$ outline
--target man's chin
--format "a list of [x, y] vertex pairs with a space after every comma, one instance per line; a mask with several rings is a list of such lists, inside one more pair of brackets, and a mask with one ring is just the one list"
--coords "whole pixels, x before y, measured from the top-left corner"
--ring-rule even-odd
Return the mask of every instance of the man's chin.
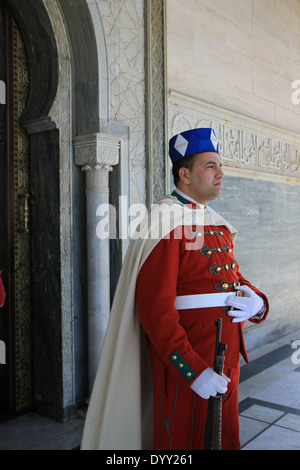
[[216, 191], [214, 191], [214, 192], [211, 196], [210, 200], [214, 200], [219, 198], [222, 194], [222, 189], [220, 188]]

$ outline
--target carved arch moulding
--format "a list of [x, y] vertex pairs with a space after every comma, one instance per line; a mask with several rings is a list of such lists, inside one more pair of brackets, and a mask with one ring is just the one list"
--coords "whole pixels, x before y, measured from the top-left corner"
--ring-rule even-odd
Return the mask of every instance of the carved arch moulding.
[[168, 103], [169, 113], [169, 137], [186, 130], [199, 127], [213, 127], [219, 140], [220, 150], [220, 157], [228, 175], [267, 180], [297, 185], [300, 185], [300, 136], [284, 130], [215, 106], [210, 104], [181, 94], [170, 90]]

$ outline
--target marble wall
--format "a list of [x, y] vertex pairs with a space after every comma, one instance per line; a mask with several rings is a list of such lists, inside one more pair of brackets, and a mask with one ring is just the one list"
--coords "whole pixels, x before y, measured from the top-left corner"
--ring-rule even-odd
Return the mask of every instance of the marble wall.
[[225, 9], [223, 0], [191, 0], [184, 2], [177, 0], [167, 0], [167, 38], [168, 100], [168, 131], [170, 136], [189, 128], [211, 126], [215, 129], [220, 142], [220, 154], [224, 167], [225, 175], [223, 196], [211, 205], [240, 230], [236, 246], [236, 255], [244, 276], [264, 291], [269, 297], [271, 309], [268, 320], [258, 327], [248, 324], [245, 330], [247, 348], [252, 349], [300, 327], [299, 316], [299, 234], [300, 148], [300, 105], [292, 102], [292, 83], [300, 77], [300, 3], [294, 0], [227, 0]]
[[299, 136], [245, 117], [221, 108], [172, 92], [169, 96], [169, 134], [173, 135], [185, 129], [210, 126], [215, 129], [220, 145], [220, 157], [223, 164], [225, 175], [223, 196], [210, 204], [240, 231], [236, 246], [236, 253], [243, 275], [264, 291], [269, 298], [271, 309], [268, 320], [257, 328], [248, 323], [245, 330], [247, 346], [251, 349], [295, 329], [300, 328], [299, 315], [299, 282], [300, 278], [299, 257], [299, 234], [300, 208], [299, 204], [300, 182], [300, 141]]
[[109, 114], [110, 120], [127, 125], [129, 129], [129, 175], [130, 183], [129, 190], [131, 203], [146, 203], [146, 179], [145, 130], [145, 53], [144, 0], [129, 0], [125, 2], [118, 0], [96, 0], [101, 15], [106, 37], [109, 68], [109, 78], [110, 86], [109, 97], [110, 105]]
[[231, 176], [226, 176], [226, 167], [223, 188], [223, 193], [220, 199], [209, 204], [232, 223], [238, 231], [238, 235], [235, 245], [235, 254], [240, 266], [243, 276], [260, 289], [267, 295], [270, 305], [270, 313], [265, 322], [260, 325], [253, 325], [248, 321], [245, 327], [245, 340], [249, 350], [300, 328], [300, 311], [299, 296], [300, 274], [299, 262], [300, 244], [299, 238], [300, 224], [300, 186]]
[[185, 2], [178, 0], [167, 0], [167, 34], [168, 82], [170, 88], [182, 93], [262, 121], [281, 128], [298, 133], [300, 118], [300, 106], [293, 103], [291, 98], [292, 92], [291, 83], [300, 78], [300, 3], [296, 0], [214, 0], [189, 0]]

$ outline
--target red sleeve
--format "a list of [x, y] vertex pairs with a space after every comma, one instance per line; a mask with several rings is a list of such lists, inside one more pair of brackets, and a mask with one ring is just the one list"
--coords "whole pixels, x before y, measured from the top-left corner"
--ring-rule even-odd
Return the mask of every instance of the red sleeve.
[[159, 355], [165, 362], [178, 384], [184, 388], [189, 387], [191, 383], [202, 371], [208, 367], [207, 363], [199, 357], [192, 347], [185, 330], [180, 324], [180, 317], [174, 305], [176, 296], [179, 259], [179, 241], [171, 237], [162, 240], [158, 243], [143, 265], [138, 277], [136, 294], [139, 316], [144, 329], [155, 349]]
[[[237, 277], [241, 285], [246, 285], [254, 291], [257, 295], [261, 296], [264, 301], [265, 305], [265, 310], [264, 315], [259, 319], [255, 318], [251, 318], [248, 320], [254, 323], [260, 323], [265, 320], [269, 312], [269, 304], [268, 299], [264, 293], [254, 286], [247, 280], [244, 278], [240, 271], [239, 266], [239, 264], [236, 260], [237, 268], [238, 266]], [[234, 246], [232, 241], [229, 243], [233, 253], [234, 253]]]
[[246, 285], [250, 288], [264, 300], [265, 306], [265, 310], [264, 314], [262, 318], [258, 319], [254, 317], [248, 320], [254, 323], [259, 323], [265, 320], [266, 317], [269, 311], [269, 304], [268, 299], [264, 293], [254, 286], [247, 280], [244, 278], [240, 272], [238, 272], [237, 276], [239, 279], [241, 285]]
[[1, 308], [4, 304], [6, 296], [5, 290], [2, 282], [1, 275], [1, 270], [0, 273], [0, 306]]

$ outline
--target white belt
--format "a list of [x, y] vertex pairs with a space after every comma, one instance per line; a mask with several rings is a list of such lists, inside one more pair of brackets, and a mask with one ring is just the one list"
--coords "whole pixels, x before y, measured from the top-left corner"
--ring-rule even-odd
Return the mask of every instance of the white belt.
[[216, 307], [227, 306], [226, 301], [229, 296], [236, 295], [238, 292], [232, 292], [226, 293], [219, 293], [199, 294], [191, 295], [177, 296], [175, 302], [175, 307], [177, 310], [188, 309], [201, 308]]

